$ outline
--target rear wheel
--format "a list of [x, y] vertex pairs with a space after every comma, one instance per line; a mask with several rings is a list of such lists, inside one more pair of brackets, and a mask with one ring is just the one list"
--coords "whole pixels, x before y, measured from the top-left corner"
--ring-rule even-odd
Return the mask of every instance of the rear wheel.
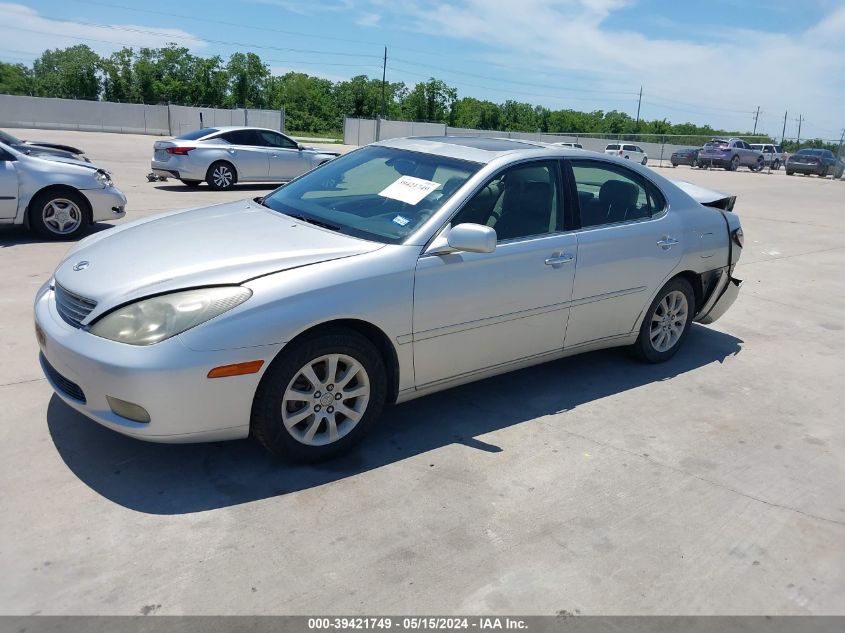
[[775, 160], [772, 164], [772, 169], [775, 170], [779, 170], [780, 168], [780, 162], [779, 160]]
[[338, 328], [305, 338], [284, 349], [266, 371], [256, 392], [252, 409], [251, 432], [267, 450], [279, 457], [298, 462], [315, 462], [334, 457], [348, 450], [366, 434], [380, 416], [386, 399], [386, 371], [380, 354], [370, 341], [353, 330]]
[[86, 231], [91, 221], [91, 216], [87, 200], [78, 192], [70, 190], [60, 190], [58, 191], [46, 191], [39, 194], [30, 202], [29, 209], [30, 225], [42, 236], [50, 239], [61, 240], [69, 240], [78, 238]]
[[643, 157], [642, 162], [641, 160], [641, 165], [646, 165], [647, 163], [647, 157]]
[[210, 188], [214, 190], [227, 190], [232, 188], [237, 180], [235, 169], [230, 163], [223, 161], [219, 161], [212, 164], [207, 171], [206, 180]]
[[819, 173], [818, 172], [819, 177], [824, 178], [828, 175], [828, 167], [829, 166], [825, 165], [820, 168]]
[[639, 335], [633, 347], [635, 354], [643, 361], [653, 363], [666, 361], [677, 352], [684, 340], [690, 327], [695, 310], [695, 297], [692, 287], [685, 279], [679, 277], [669, 281], [660, 291], [647, 311], [640, 329]]
[[736, 171], [739, 165], [739, 157], [737, 156], [733, 156], [730, 161], [726, 167], [726, 170], [731, 171]]

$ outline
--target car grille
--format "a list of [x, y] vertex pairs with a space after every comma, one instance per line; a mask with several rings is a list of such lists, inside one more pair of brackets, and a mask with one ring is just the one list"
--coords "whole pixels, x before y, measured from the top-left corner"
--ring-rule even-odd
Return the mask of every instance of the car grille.
[[98, 305], [96, 301], [79, 296], [65, 289], [58, 284], [55, 284], [55, 290], [56, 304], [59, 315], [68, 323], [73, 326], [79, 328], [82, 322], [93, 310]]
[[42, 353], [40, 356], [41, 363], [45, 373], [53, 385], [64, 394], [84, 404], [86, 403], [86, 399], [84, 393], [80, 387], [75, 383], [66, 378], [55, 369], [47, 360]]

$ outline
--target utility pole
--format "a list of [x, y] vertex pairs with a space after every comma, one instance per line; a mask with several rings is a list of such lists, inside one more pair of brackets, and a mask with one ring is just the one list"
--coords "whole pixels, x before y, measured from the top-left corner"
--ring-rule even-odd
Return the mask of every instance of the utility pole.
[[387, 49], [386, 45], [384, 49], [383, 72], [382, 83], [381, 106], [381, 117], [384, 118], [385, 114], [385, 95], [386, 73], [387, 53]]
[[796, 144], [797, 142], [797, 149], [800, 149], [800, 145], [801, 129], [803, 118], [801, 114], [799, 114], [798, 125], [798, 130]]
[[781, 145], [783, 145], [785, 138], [785, 131], [787, 120], [788, 111], [786, 111], [784, 117]]
[[842, 151], [843, 141], [845, 141], [845, 128], [843, 128], [839, 143], [839, 146], [837, 152], [837, 156], [841, 156], [842, 155]]
[[756, 131], [758, 123], [758, 119], [760, 111], [760, 106], [758, 106], [757, 109], [755, 116], [755, 121], [754, 125], [753, 136], [756, 136]]
[[636, 120], [635, 129], [638, 133], [639, 129], [640, 111], [641, 106], [642, 92], [642, 85], [640, 88], [638, 100], [638, 106]]

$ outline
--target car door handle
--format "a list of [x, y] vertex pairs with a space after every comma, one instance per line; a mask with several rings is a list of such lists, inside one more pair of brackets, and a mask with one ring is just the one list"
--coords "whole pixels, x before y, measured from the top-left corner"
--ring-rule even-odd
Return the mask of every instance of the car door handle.
[[570, 255], [555, 255], [555, 256], [548, 258], [544, 260], [545, 265], [552, 266], [556, 266], [568, 263], [574, 260], [574, 256]]
[[673, 246], [680, 242], [678, 240], [669, 236], [665, 236], [656, 242], [659, 247], [664, 250], [669, 250]]

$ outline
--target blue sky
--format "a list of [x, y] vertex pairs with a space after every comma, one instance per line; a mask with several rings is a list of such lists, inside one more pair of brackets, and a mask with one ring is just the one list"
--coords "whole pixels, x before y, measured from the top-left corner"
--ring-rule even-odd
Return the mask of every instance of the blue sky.
[[636, 92], [643, 86], [642, 116], [752, 130], [755, 108], [761, 107], [758, 130], [779, 136], [787, 109], [787, 136], [796, 136], [798, 115], [803, 113], [802, 137], [838, 138], [845, 123], [845, 36], [845, 4], [840, 0], [711, 0], [704, 2], [669, 0], [338, 0], [245, 0], [230, 2], [144, 0], [35, 0], [0, 4], [0, 60], [31, 63], [44, 46], [61, 47], [84, 42], [104, 55], [124, 45], [157, 46], [174, 40], [205, 56], [251, 50], [261, 55], [277, 74], [293, 69], [338, 81], [360, 73], [380, 78], [383, 47], [388, 46], [388, 79], [412, 85], [433, 75], [456, 87], [461, 95], [500, 101], [514, 99], [557, 108], [620, 110], [636, 115]]

